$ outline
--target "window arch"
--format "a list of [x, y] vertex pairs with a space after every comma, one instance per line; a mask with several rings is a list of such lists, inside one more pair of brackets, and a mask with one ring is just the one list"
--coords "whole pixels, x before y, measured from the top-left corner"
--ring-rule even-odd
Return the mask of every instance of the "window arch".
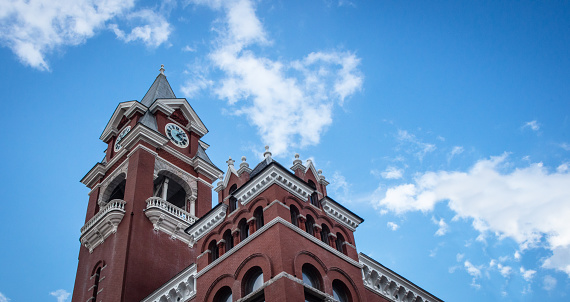
[[315, 206], [318, 207], [319, 207], [318, 198], [317, 188], [315, 184], [312, 180], [308, 180], [308, 185], [310, 186], [313, 191], [310, 196], [310, 203]]
[[337, 232], [336, 234], [337, 238], [336, 239], [336, 243], [335, 245], [337, 250], [345, 254], [346, 254], [344, 244], [345, 240], [343, 236], [340, 232]]
[[333, 297], [337, 300], [341, 302], [348, 302], [352, 301], [350, 294], [350, 292], [345, 284], [341, 281], [337, 279], [335, 279], [332, 284], [333, 290]]
[[99, 266], [96, 271], [95, 274], [95, 279], [94, 284], [92, 290], [93, 290], [92, 299], [93, 301], [97, 301], [97, 296], [99, 289], [99, 285], [101, 272], [102, 268]]
[[237, 198], [236, 198], [232, 195], [237, 189], [237, 184], [234, 184], [230, 187], [229, 192], [230, 197], [229, 200], [229, 211], [230, 213], [236, 210], [237, 208]]
[[234, 247], [232, 234], [230, 229], [229, 229], [225, 231], [223, 235], [223, 238], [225, 242], [225, 249], [227, 253], [231, 248], [233, 248]]
[[240, 242], [247, 238], [249, 235], [249, 228], [247, 222], [248, 221], [244, 218], [242, 218], [238, 224], [238, 228], [240, 233]]
[[258, 230], [264, 225], [263, 208], [260, 206], [259, 208], [258, 206], [254, 212], [255, 222], [256, 226], [255, 230], [257, 231]]
[[257, 266], [252, 268], [246, 273], [242, 282], [243, 286], [244, 293], [243, 297], [254, 292], [261, 288], [264, 283], [263, 276], [263, 272], [261, 268]]
[[329, 243], [329, 237], [330, 231], [327, 225], [326, 224], [322, 224], [321, 237], [321, 241], [322, 241], [328, 245]]
[[216, 302], [232, 302], [232, 292], [230, 287], [226, 286], [223, 286], [215, 295], [213, 301]]
[[210, 263], [216, 260], [219, 256], [217, 244], [216, 240], [212, 240], [214, 241], [211, 241], [208, 247], [208, 249], [210, 252], [209, 263]]
[[305, 228], [306, 226], [306, 232], [314, 236], [314, 227], [315, 221], [311, 215], [307, 215], [306, 223]]
[[290, 206], [291, 219], [291, 223], [296, 226], [298, 227], [299, 225], [298, 217], [299, 215], [299, 210], [293, 205]]
[[186, 210], [186, 199], [187, 193], [183, 186], [174, 179], [165, 175], [161, 175], [155, 179], [154, 184], [153, 197], [160, 197], [166, 201], [182, 209]]
[[319, 290], [323, 290], [321, 285], [322, 283], [320, 274], [316, 268], [312, 265], [308, 263], [304, 263], [302, 267], [302, 273], [303, 283], [308, 286], [312, 287]]

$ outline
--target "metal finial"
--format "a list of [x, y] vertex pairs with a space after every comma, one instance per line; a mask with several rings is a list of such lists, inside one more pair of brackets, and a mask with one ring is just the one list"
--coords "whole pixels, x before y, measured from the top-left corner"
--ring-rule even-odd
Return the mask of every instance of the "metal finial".
[[265, 158], [273, 156], [271, 155], [273, 154], [269, 151], [269, 147], [267, 144], [265, 147], [265, 153], [264, 151], [263, 155]]
[[161, 64], [160, 73], [164, 75], [164, 70], [165, 72], [164, 66], [165, 65]]

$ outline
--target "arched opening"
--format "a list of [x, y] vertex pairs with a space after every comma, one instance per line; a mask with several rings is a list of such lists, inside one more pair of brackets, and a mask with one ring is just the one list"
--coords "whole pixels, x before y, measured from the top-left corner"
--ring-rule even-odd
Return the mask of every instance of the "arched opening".
[[225, 248], [226, 252], [227, 252], [234, 247], [232, 235], [230, 229], [229, 229], [225, 231], [223, 235], [223, 238], [225, 242]]
[[234, 184], [230, 187], [229, 192], [230, 197], [229, 200], [229, 211], [230, 213], [236, 210], [237, 208], [237, 198], [231, 195], [237, 190], [237, 186], [238, 185]]
[[238, 228], [240, 232], [240, 242], [247, 238], [249, 235], [249, 228], [247, 224], [247, 222], [245, 218], [242, 218], [238, 224]]
[[126, 183], [126, 179], [123, 179], [113, 190], [110, 196], [108, 201], [115, 199], [119, 199], [124, 200], [124, 196]]
[[340, 302], [351, 302], [352, 300], [349, 289], [347, 287], [343, 282], [337, 279], [335, 279], [332, 284], [333, 290], [333, 297]]
[[182, 209], [186, 210], [186, 199], [187, 193], [183, 187], [175, 180], [164, 175], [161, 175], [155, 179], [154, 184], [153, 197], [159, 197], [168, 202]]
[[226, 286], [223, 286], [215, 295], [213, 301], [216, 302], [232, 302], [232, 292], [230, 287]]
[[[304, 285], [322, 291], [322, 279], [320, 274], [316, 268], [310, 264], [306, 263], [302, 265], [302, 277]], [[305, 302], [322, 301], [322, 299], [316, 296], [310, 291], [304, 290]]]
[[345, 248], [344, 244], [345, 240], [343, 236], [340, 232], [337, 232], [336, 245], [336, 249], [344, 254], [346, 254]]
[[210, 263], [216, 260], [219, 256], [217, 244], [216, 240], [212, 240], [208, 246], [208, 250], [210, 251], [209, 262]]
[[311, 215], [307, 215], [306, 223], [305, 228], [306, 226], [306, 232], [314, 236], [314, 227], [315, 221]]
[[101, 267], [98, 267], [95, 274], [95, 280], [94, 285], [92, 291], [93, 289], [92, 299], [93, 301], [97, 301], [97, 296], [99, 289], [99, 284], [101, 271]]
[[296, 226], [298, 227], [299, 225], [298, 217], [299, 215], [299, 210], [293, 205], [290, 206], [291, 219], [291, 223]]
[[329, 237], [330, 231], [327, 225], [326, 224], [322, 224], [321, 237], [321, 241], [328, 245], [329, 243]]
[[310, 203], [315, 206], [318, 207], [319, 207], [318, 198], [317, 188], [315, 184], [312, 180], [308, 180], [308, 184], [311, 188], [313, 191], [310, 196]]
[[255, 209], [254, 213], [256, 227], [255, 230], [259, 230], [264, 224], [263, 209], [261, 206]]
[[[257, 266], [252, 268], [245, 274], [242, 282], [243, 288], [244, 297], [259, 290], [263, 286], [264, 282], [263, 277], [263, 272], [260, 267]], [[256, 295], [247, 301], [264, 301], [264, 295], [263, 291], [259, 291], [261, 292], [254, 294]]]

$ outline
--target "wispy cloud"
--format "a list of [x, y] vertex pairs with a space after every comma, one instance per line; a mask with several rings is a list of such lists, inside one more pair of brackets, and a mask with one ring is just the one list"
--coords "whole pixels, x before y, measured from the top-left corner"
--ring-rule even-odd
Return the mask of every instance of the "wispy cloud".
[[540, 130], [540, 126], [542, 126], [535, 120], [527, 122], [522, 126], [523, 130], [525, 128], [529, 128], [534, 131], [536, 131]]
[[343, 202], [346, 201], [350, 201], [350, 190], [351, 184], [347, 182], [345, 177], [338, 171], [335, 171], [332, 176], [331, 178], [331, 182], [329, 186], [327, 186], [327, 192], [330, 188], [330, 192], [334, 195], [339, 197]]
[[6, 297], [3, 293], [0, 292], [0, 302], [9, 302], [10, 300], [10, 299]]
[[282, 59], [276, 60], [256, 54], [252, 46], [270, 47], [273, 43], [256, 14], [255, 2], [246, 0], [236, 1], [214, 1], [194, 0], [193, 3], [206, 5], [213, 9], [225, 13], [222, 25], [215, 30], [220, 34], [209, 56], [214, 67], [223, 72], [223, 78], [213, 86], [216, 95], [237, 108], [233, 112], [237, 115], [242, 115], [257, 128], [264, 143], [270, 145], [274, 155], [284, 154], [290, 147], [302, 147], [319, 143], [321, 135], [332, 122], [332, 112], [335, 104], [342, 105], [347, 98], [362, 89], [363, 77], [359, 70], [360, 60], [352, 51], [318, 51], [311, 53], [300, 59], [289, 61]]
[[391, 166], [390, 166], [386, 168], [386, 170], [380, 173], [381, 177], [385, 179], [401, 179], [403, 176], [403, 169], [401, 169]]
[[507, 164], [507, 154], [504, 155], [478, 161], [468, 172], [454, 172], [442, 171], [419, 174], [414, 182], [387, 188], [384, 197], [376, 201], [376, 206], [381, 210], [390, 211], [400, 214], [410, 211], [418, 211], [427, 212], [432, 211], [437, 203], [447, 201], [449, 208], [455, 212], [458, 218], [472, 219], [474, 228], [484, 237], [488, 234], [498, 234], [500, 238], [510, 237], [517, 241], [521, 250], [536, 247], [540, 244], [551, 250], [553, 254], [543, 262], [543, 267], [556, 269], [570, 274], [570, 230], [567, 226], [567, 217], [570, 217], [570, 186], [570, 174], [566, 172], [551, 173], [540, 163], [517, 169], [509, 173], [502, 172]]
[[120, 27], [116, 24], [111, 24], [110, 27], [114, 32], [118, 38], [126, 42], [130, 42], [139, 40], [149, 47], [157, 47], [166, 42], [172, 31], [171, 26], [164, 16], [148, 9], [143, 9], [126, 15], [126, 20], [137, 25], [131, 29], [130, 34], [118, 28]]
[[536, 273], [536, 271], [534, 270], [527, 270], [523, 268], [525, 267], [520, 267], [520, 272], [524, 280], [525, 280], [528, 282], [530, 282], [533, 278]]
[[471, 285], [472, 286], [477, 289], [480, 289], [481, 285], [476, 281], [481, 277], [481, 268], [482, 267], [473, 265], [468, 259], [464, 263], [465, 271], [466, 269], [467, 273], [473, 277]]
[[398, 130], [396, 138], [400, 143], [400, 147], [404, 147], [406, 152], [412, 153], [414, 155], [421, 161], [422, 161], [426, 154], [430, 153], [436, 150], [435, 144], [427, 143], [424, 142], [413, 134], [405, 130]]
[[543, 279], [543, 287], [546, 291], [550, 291], [554, 289], [555, 288], [557, 284], [557, 280], [553, 277], [549, 275], [545, 275]]
[[435, 236], [442, 236], [446, 234], [448, 232], [448, 228], [449, 228], [447, 224], [444, 220], [443, 218], [442, 218], [438, 220], [434, 218], [436, 217], [432, 217], [432, 222], [437, 225], [438, 225], [438, 229], [435, 234]]
[[56, 297], [57, 301], [59, 302], [63, 302], [67, 301], [70, 296], [70, 293], [62, 289], [60, 289], [53, 292], [50, 292], [50, 295]]
[[105, 29], [110, 21], [125, 16], [132, 21], [138, 19], [144, 23], [133, 28], [130, 34], [119, 34], [118, 36], [126, 41], [141, 40], [149, 46], [157, 46], [165, 42], [170, 32], [168, 23], [161, 17], [148, 10], [134, 11], [134, 0], [113, 0], [101, 1], [79, 0], [71, 1], [29, 0], [15, 0], [13, 1], [2, 1], [0, 5], [0, 43], [4, 46], [10, 48], [24, 64], [40, 70], [50, 70], [49, 65], [46, 59], [47, 55], [66, 46], [73, 46], [81, 44], [95, 35], [97, 31]]
[[464, 152], [464, 148], [461, 146], [454, 146], [448, 156], [448, 162], [450, 162], [455, 156], [460, 154]]
[[393, 231], [396, 231], [399, 227], [400, 226], [393, 222], [388, 222], [387, 225], [387, 227]]

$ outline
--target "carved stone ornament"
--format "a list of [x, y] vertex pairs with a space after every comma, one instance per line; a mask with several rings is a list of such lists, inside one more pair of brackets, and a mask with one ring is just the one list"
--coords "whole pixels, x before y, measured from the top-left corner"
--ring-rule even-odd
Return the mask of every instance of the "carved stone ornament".
[[156, 179], [159, 175], [159, 173], [169, 177], [173, 178], [183, 187], [186, 192], [186, 199], [189, 200], [192, 198], [197, 199], [197, 182], [195, 177], [172, 164], [165, 160], [160, 157], [156, 157], [154, 169], [154, 178]]

